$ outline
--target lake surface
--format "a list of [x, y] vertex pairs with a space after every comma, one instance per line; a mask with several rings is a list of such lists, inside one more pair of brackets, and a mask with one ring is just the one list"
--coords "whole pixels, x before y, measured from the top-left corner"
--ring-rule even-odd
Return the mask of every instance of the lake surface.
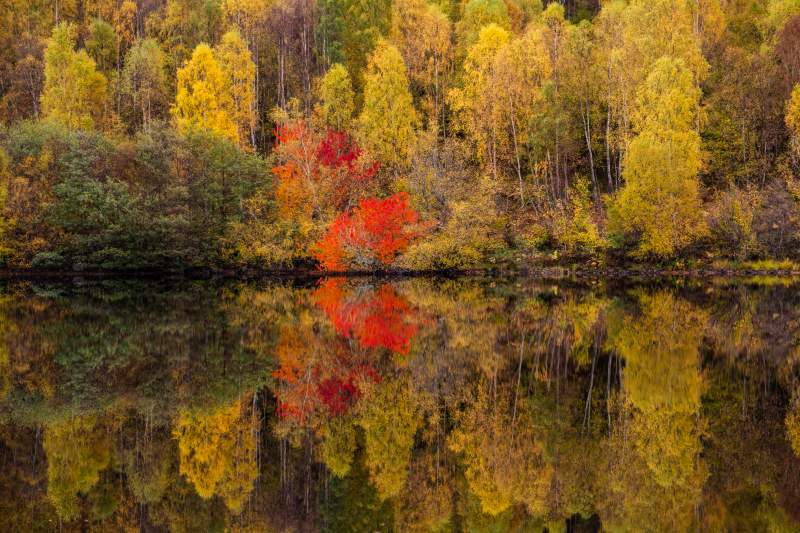
[[22, 282], [3, 285], [0, 312], [0, 531], [395, 531], [409, 532], [602, 531], [800, 531], [800, 284], [777, 280], [588, 284], [489, 279], [330, 280], [245, 283], [100, 281], [70, 283]]

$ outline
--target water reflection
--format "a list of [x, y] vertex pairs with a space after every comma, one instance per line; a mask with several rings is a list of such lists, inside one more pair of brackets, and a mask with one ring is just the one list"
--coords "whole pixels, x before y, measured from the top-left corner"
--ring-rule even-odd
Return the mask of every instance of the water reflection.
[[73, 285], [20, 283], [4, 286], [0, 303], [0, 531], [98, 530], [209, 531], [656, 531], [799, 531], [800, 515], [800, 287], [767, 279], [748, 284], [719, 282], [617, 287], [488, 280], [420, 280], [386, 281], [333, 279], [320, 282], [247, 284], [104, 282]]

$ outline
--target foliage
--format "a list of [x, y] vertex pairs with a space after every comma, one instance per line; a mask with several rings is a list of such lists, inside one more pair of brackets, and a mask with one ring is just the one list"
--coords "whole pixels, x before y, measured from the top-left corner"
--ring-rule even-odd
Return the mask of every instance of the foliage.
[[357, 206], [350, 212], [341, 213], [331, 224], [322, 240], [317, 245], [316, 258], [326, 270], [340, 270], [350, 267], [377, 267], [391, 265], [397, 255], [403, 252], [420, 233], [419, 217], [416, 211], [409, 206], [408, 194], [400, 192], [385, 199], [369, 198], [360, 200]]
[[212, 132], [237, 142], [239, 141], [239, 131], [234, 116], [235, 112], [232, 91], [231, 80], [219, 63], [210, 47], [201, 43], [193, 52], [191, 59], [177, 72], [177, 92], [174, 105], [171, 110], [177, 129], [183, 133], [193, 131]]
[[42, 110], [44, 115], [73, 129], [89, 129], [97, 125], [101, 119], [104, 110], [106, 94], [106, 79], [96, 68], [96, 64], [84, 50], [75, 51], [77, 27], [64, 21], [54, 28], [44, 53], [44, 83], [42, 95]]
[[396, 47], [383, 40], [379, 40], [370, 58], [365, 76], [364, 103], [358, 122], [360, 139], [364, 145], [376, 159], [389, 166], [404, 166], [408, 164], [413, 153], [416, 137], [417, 116], [408, 86], [407, 71], [402, 56]]
[[346, 131], [351, 122], [355, 107], [354, 102], [355, 96], [353, 90], [350, 76], [345, 67], [339, 64], [333, 64], [320, 82], [318, 89], [318, 98], [320, 102], [318, 113], [324, 125], [333, 130], [341, 132]]
[[641, 255], [670, 256], [678, 249], [689, 244], [705, 231], [697, 175], [700, 168], [700, 139], [693, 127], [699, 99], [699, 90], [695, 86], [691, 73], [682, 61], [664, 57], [657, 62], [638, 96], [635, 124], [638, 134], [631, 142], [624, 165], [625, 186], [613, 201], [609, 211], [610, 232], [617, 235], [635, 234], [638, 241], [637, 253]]

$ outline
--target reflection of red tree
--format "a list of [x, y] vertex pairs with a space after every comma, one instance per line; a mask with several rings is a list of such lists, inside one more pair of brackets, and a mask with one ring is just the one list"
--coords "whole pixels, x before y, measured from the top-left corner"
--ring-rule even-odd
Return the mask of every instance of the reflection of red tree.
[[[282, 328], [276, 351], [279, 366], [273, 373], [276, 383], [275, 393], [278, 401], [277, 414], [281, 419], [303, 424], [324, 418], [345, 414], [360, 399], [366, 383], [377, 383], [381, 381], [380, 373], [364, 358], [375, 356], [373, 349], [385, 349], [397, 354], [408, 354], [413, 339], [418, 331], [420, 320], [416, 309], [389, 284], [374, 289], [359, 291], [347, 289], [344, 279], [325, 280], [313, 294], [312, 299], [330, 320], [338, 336], [334, 338], [326, 337], [314, 328], [311, 323], [300, 323]], [[360, 347], [369, 351], [355, 350], [347, 339], [354, 339]]]
[[409, 353], [411, 341], [418, 331], [418, 321], [415, 310], [406, 299], [397, 294], [391, 284], [386, 284], [373, 291], [346, 294], [344, 290], [344, 279], [331, 279], [324, 281], [314, 294], [315, 301], [325, 312], [340, 335], [355, 339], [363, 348], [385, 348], [393, 352], [405, 355]]

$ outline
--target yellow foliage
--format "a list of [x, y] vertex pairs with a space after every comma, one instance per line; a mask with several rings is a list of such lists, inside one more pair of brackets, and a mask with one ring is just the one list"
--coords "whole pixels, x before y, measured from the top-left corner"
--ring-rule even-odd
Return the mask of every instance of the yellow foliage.
[[376, 386], [360, 404], [358, 423], [365, 431], [365, 462], [370, 474], [370, 478], [382, 500], [398, 495], [405, 485], [408, 474], [408, 468], [414, 443], [414, 437], [421, 421], [415, 394], [405, 380], [388, 380]]
[[657, 62], [639, 93], [634, 122], [638, 135], [630, 144], [624, 163], [625, 186], [612, 201], [609, 207], [609, 229], [612, 235], [637, 237], [639, 255], [670, 256], [679, 248], [687, 245], [706, 231], [700, 198], [698, 174], [700, 167], [700, 138], [695, 128], [700, 92], [683, 60], [664, 57]]
[[355, 107], [354, 101], [355, 97], [350, 76], [346, 68], [340, 64], [333, 64], [322, 79], [317, 90], [318, 98], [320, 102], [316, 109], [319, 116], [323, 123], [328, 127], [338, 131], [346, 131], [351, 122]]
[[61, 23], [54, 28], [44, 53], [44, 85], [41, 100], [44, 115], [73, 129], [92, 129], [102, 117], [105, 104], [107, 82], [105, 77], [97, 71], [95, 63], [84, 50], [74, 51], [77, 33], [76, 27], [68, 23]]
[[250, 148], [254, 148], [256, 121], [255, 77], [256, 68], [247, 45], [237, 30], [231, 30], [224, 35], [221, 42], [215, 50], [217, 61], [228, 79], [232, 104], [229, 114], [231, 119], [237, 127], [237, 137], [241, 145]]
[[363, 110], [358, 118], [360, 138], [365, 148], [383, 164], [390, 166], [404, 166], [408, 164], [415, 147], [417, 118], [408, 84], [406, 67], [397, 48], [380, 38], [370, 58], [365, 77]]
[[48, 461], [48, 495], [60, 518], [68, 521], [77, 517], [79, 513], [78, 494], [85, 494], [99, 482], [101, 472], [109, 465], [111, 443], [106, 429], [99, 425], [94, 417], [82, 417], [51, 425], [45, 429], [44, 448]]
[[504, 394], [492, 399], [482, 385], [476, 396], [458, 418], [458, 423], [450, 438], [450, 446], [452, 450], [463, 455], [466, 470], [465, 474], [471, 490], [480, 501], [484, 512], [495, 517], [516, 503], [523, 503], [533, 516], [542, 517], [547, 511], [547, 500], [554, 472], [553, 467], [547, 462], [537, 429], [532, 424], [532, 418], [524, 400], [519, 402], [516, 413], [509, 411], [510, 395]]
[[221, 496], [231, 511], [239, 512], [250, 494], [258, 474], [257, 463], [257, 452], [259, 421], [257, 414], [247, 412], [247, 399], [205, 413], [183, 410], [180, 414], [173, 432], [178, 441], [181, 474], [185, 476], [202, 498], [207, 499], [215, 495]]
[[238, 142], [239, 138], [238, 127], [234, 121], [235, 111], [230, 79], [217, 61], [211, 48], [205, 44], [200, 44], [195, 49], [190, 60], [177, 72], [177, 92], [175, 102], [171, 110], [177, 128], [182, 134], [192, 130], [212, 132]]

